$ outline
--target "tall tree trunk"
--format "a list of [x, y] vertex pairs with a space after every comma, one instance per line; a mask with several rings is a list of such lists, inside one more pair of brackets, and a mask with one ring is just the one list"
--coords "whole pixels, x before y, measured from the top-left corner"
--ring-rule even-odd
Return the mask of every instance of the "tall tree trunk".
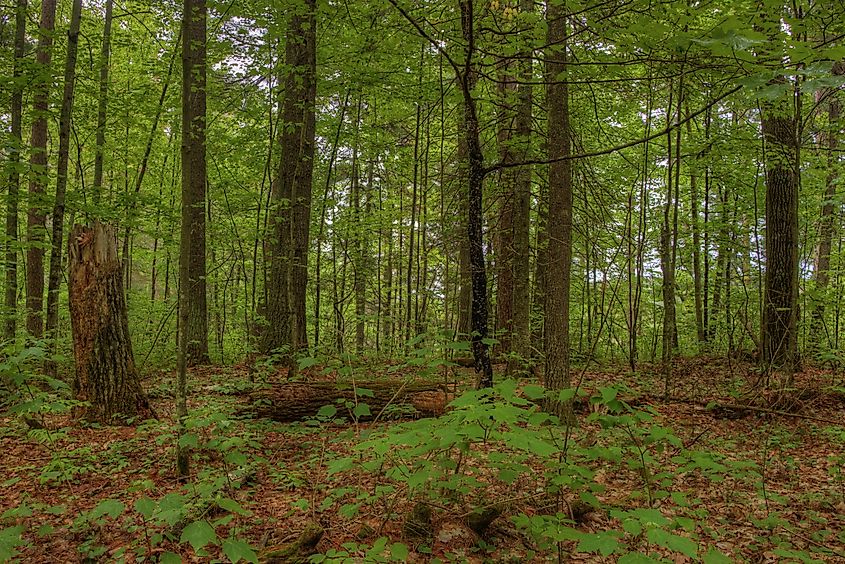
[[103, 167], [105, 144], [105, 134], [108, 98], [109, 72], [111, 48], [111, 34], [113, 14], [113, 0], [106, 0], [105, 11], [103, 37], [99, 63], [100, 67], [100, 74], [98, 108], [95, 159], [94, 167], [93, 196], [95, 205], [99, 205], [102, 193]]
[[76, 225], [68, 241], [70, 310], [73, 334], [76, 375], [73, 385], [75, 397], [79, 400], [89, 402], [84, 414], [86, 419], [109, 423], [121, 418], [155, 416], [141, 387], [134, 360], [128, 326], [127, 311], [122, 281], [122, 269], [118, 259], [116, 230], [95, 221], [93, 228]]
[[[694, 168], [690, 173], [690, 211], [693, 248], [692, 249], [692, 265], [694, 300], [696, 327], [696, 335], [699, 345], [705, 344], [704, 316], [702, 302], [701, 248], [701, 240], [699, 210], [698, 173]], [[687, 125], [687, 132], [689, 138], [692, 134], [692, 120], [688, 120]], [[687, 102], [686, 107], [687, 118], [689, 118], [689, 105]]]
[[[819, 224], [819, 241], [816, 255], [815, 274], [815, 287], [816, 297], [812, 315], [810, 332], [812, 336], [811, 348], [818, 350], [821, 344], [822, 334], [826, 338], [828, 346], [832, 346], [831, 335], [824, 323], [826, 300], [826, 294], [830, 280], [831, 252], [832, 248], [836, 189], [839, 178], [837, 159], [837, 152], [839, 144], [840, 120], [842, 107], [836, 92], [826, 90], [821, 93], [828, 96], [827, 106], [828, 124], [827, 130], [821, 135], [820, 144], [828, 150], [827, 159], [828, 174], [826, 180], [826, 186]], [[834, 74], [845, 74], [845, 63], [839, 63], [834, 66]]]
[[8, 196], [6, 208], [6, 257], [5, 318], [4, 335], [7, 341], [15, 338], [17, 322], [18, 260], [18, 218], [21, 152], [23, 146], [22, 131], [23, 86], [22, 81], [24, 52], [26, 44], [26, 22], [27, 0], [17, 0], [16, 9], [12, 92], [11, 97], [11, 130], [8, 181]]
[[[48, 337], [54, 338], [58, 322], [59, 291], [61, 280], [63, 244], [64, 218], [70, 143], [70, 135], [74, 97], [75, 76], [82, 3], [81, 0], [74, 0], [72, 6], [72, 14], [69, 28], [66, 61], [64, 73], [64, 87], [59, 126], [59, 151], [58, 158], [56, 192], [52, 218], [52, 241], [48, 281], [46, 332]], [[48, 361], [48, 369], [54, 373], [55, 367]]]
[[766, 370], [784, 370], [789, 374], [795, 369], [797, 360], [796, 342], [797, 326], [798, 255], [798, 198], [799, 174], [797, 120], [790, 98], [785, 97], [775, 102], [766, 102], [762, 108], [762, 132], [766, 147], [766, 194], [765, 215], [766, 235], [765, 246], [766, 262], [763, 325], [763, 363]]
[[468, 214], [467, 233], [469, 244], [469, 261], [471, 273], [472, 291], [471, 314], [471, 342], [479, 388], [493, 387], [493, 375], [488, 343], [488, 326], [489, 306], [487, 291], [487, 281], [483, 237], [483, 195], [484, 165], [476, 103], [472, 90], [476, 70], [474, 66], [475, 44], [475, 24], [474, 3], [470, 0], [459, 0], [462, 30], [465, 43], [465, 55], [462, 72], [458, 76], [463, 99], [464, 135], [467, 151], [467, 210]]
[[267, 309], [267, 322], [262, 347], [263, 352], [289, 347], [294, 350], [307, 344], [305, 320], [305, 294], [307, 286], [307, 259], [309, 239], [311, 192], [315, 126], [314, 117], [316, 49], [315, 40], [316, 8], [313, 0], [308, 0], [306, 13], [296, 13], [290, 19], [287, 33], [285, 57], [286, 74], [279, 142], [281, 156], [278, 173], [273, 183], [271, 191], [273, 202], [272, 216], [273, 236]]
[[366, 273], [364, 268], [363, 227], [361, 208], [360, 165], [360, 135], [362, 100], [359, 93], [356, 115], [355, 133], [353, 145], [351, 189], [355, 229], [354, 238], [354, 246], [355, 260], [353, 276], [356, 322], [356, 352], [359, 356], [363, 353], [365, 341], [365, 287]]
[[[206, 87], [206, 28], [207, 14], [205, 0], [184, 0], [182, 23], [182, 141], [181, 152], [182, 174], [181, 218], [178, 303], [179, 311], [178, 320], [176, 414], [180, 438], [183, 433], [187, 410], [187, 366], [208, 361], [206, 292], [205, 273], [205, 209], [206, 171], [205, 151]], [[189, 452], [177, 441], [176, 461], [178, 475], [187, 476], [189, 468]]]
[[302, 95], [295, 100], [302, 114], [301, 151], [293, 192], [292, 209], [292, 231], [291, 294], [293, 317], [292, 332], [293, 350], [307, 349], [306, 300], [308, 281], [308, 256], [310, 248], [310, 223], [315, 147], [316, 123], [315, 107], [317, 88], [316, 65], [316, 38], [317, 16], [316, 0], [306, 0], [306, 13], [299, 29], [303, 32], [302, 45], [301, 75]]
[[27, 330], [32, 337], [39, 338], [43, 336], [44, 252], [43, 245], [46, 221], [46, 209], [45, 196], [48, 177], [47, 171], [48, 159], [47, 147], [49, 96], [51, 81], [51, 63], [56, 11], [56, 0], [42, 0], [38, 46], [36, 50], [36, 82], [34, 87], [33, 116], [30, 142], [31, 146], [29, 196], [29, 207], [27, 221], [26, 284]]
[[183, 90], [182, 95], [182, 229], [180, 267], [182, 259], [187, 262], [187, 279], [180, 278], [180, 292], [184, 293], [187, 302], [185, 323], [179, 327], [187, 336], [186, 360], [187, 366], [209, 363], [206, 276], [206, 39], [206, 27], [207, 13], [205, 0], [185, 0], [182, 33]]
[[[547, 7], [546, 18], [548, 27], [547, 54], [547, 75], [552, 79], [547, 88], [548, 124], [549, 187], [547, 271], [554, 274], [547, 277], [545, 303], [545, 383], [547, 388], [557, 391], [570, 388], [569, 312], [572, 245], [573, 192], [567, 73], [567, 13], [565, 5], [551, 2]], [[546, 409], [560, 417], [569, 418], [571, 412], [568, 402], [560, 402], [556, 396], [547, 401]]]
[[[671, 221], [672, 211], [677, 204], [675, 197], [675, 169], [680, 165], [677, 161], [672, 141], [673, 135], [671, 131], [666, 135], [668, 164], [666, 183], [666, 199], [663, 211], [663, 220], [660, 236], [660, 253], [662, 277], [663, 317], [662, 342], [662, 358], [664, 374], [664, 391], [667, 395], [670, 382], [671, 367], [676, 344], [674, 340], [676, 329], [675, 286], [675, 276], [673, 260], [673, 251], [675, 244]], [[674, 118], [673, 111], [674, 85], [670, 84], [669, 103], [667, 110], [667, 127]], [[678, 100], [678, 107], [682, 106]]]
[[[496, 327], [499, 343], [497, 348], [500, 355], [510, 354], [513, 328], [514, 260], [514, 213], [516, 185], [519, 168], [504, 168], [499, 171], [498, 186], [499, 207], [498, 230], [496, 238]], [[498, 78], [498, 124], [497, 139], [499, 159], [503, 164], [514, 165], [517, 158], [512, 146], [516, 134], [514, 130], [514, 99], [516, 92], [516, 83], [513, 76], [513, 64], [507, 57], [499, 61]]]
[[[530, 353], [530, 215], [530, 205], [532, 170], [529, 165], [518, 168], [514, 189], [513, 214], [513, 260], [512, 264], [514, 280], [511, 347], [513, 354], [508, 368], [510, 372], [523, 370], [529, 361]], [[533, 69], [533, 56], [532, 47], [530, 43], [524, 49], [522, 57], [518, 63], [518, 75], [520, 82], [517, 88], [515, 127], [516, 136], [514, 150], [518, 155], [519, 160], [526, 161], [530, 156], [532, 124], [533, 87], [532, 83]], [[534, 12], [534, 0], [520, 0], [520, 11], [527, 15]]]

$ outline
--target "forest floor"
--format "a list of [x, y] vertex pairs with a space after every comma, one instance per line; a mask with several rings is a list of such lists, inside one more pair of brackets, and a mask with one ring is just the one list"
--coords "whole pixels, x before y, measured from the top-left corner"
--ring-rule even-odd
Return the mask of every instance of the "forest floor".
[[[192, 479], [186, 486], [175, 477], [172, 378], [158, 373], [144, 381], [161, 420], [123, 427], [84, 426], [61, 414], [44, 418], [45, 429], [29, 429], [16, 415], [0, 417], [0, 557], [23, 562], [178, 561], [197, 562], [251, 559], [253, 550], [265, 559], [270, 547], [290, 546], [311, 523], [324, 531], [315, 550], [341, 561], [434, 561], [504, 562], [563, 561], [617, 562], [627, 550], [643, 556], [625, 562], [814, 562], [845, 562], [845, 426], [845, 388], [842, 374], [808, 368], [798, 375], [789, 394], [743, 396], [756, 379], [751, 366], [714, 358], [679, 359], [671, 377], [677, 384], [664, 400], [663, 375], [654, 367], [642, 367], [635, 376], [623, 369], [591, 369], [579, 375], [581, 387], [609, 401], [582, 404], [579, 427], [572, 434], [574, 468], [587, 485], [576, 498], [550, 489], [550, 461], [559, 463], [565, 456], [536, 450], [518, 458], [522, 471], [510, 476], [487, 474], [480, 465], [510, 457], [516, 450], [486, 437], [473, 443], [462, 459], [458, 449], [418, 447], [417, 454], [436, 478], [414, 482], [407, 441], [395, 440], [385, 453], [367, 443], [400, 428], [396, 422], [348, 423], [325, 419], [307, 424], [281, 424], [242, 415], [251, 391], [247, 367], [198, 369], [192, 373], [191, 419]], [[616, 405], [604, 386], [626, 384], [619, 396], [648, 416], [617, 422], [609, 434], [599, 425]], [[425, 496], [431, 517], [418, 537], [406, 523], [415, 512], [408, 491]], [[467, 523], [472, 507], [495, 508], [495, 518], [479, 537]], [[431, 419], [431, 433], [444, 442], [444, 428]], [[284, 373], [261, 374], [271, 385], [284, 379]], [[449, 476], [462, 476], [459, 486], [449, 490]], [[413, 369], [407, 367], [384, 376], [395, 379]], [[730, 406], [750, 403], [760, 409], [740, 410]], [[472, 372], [459, 369], [469, 382]]]

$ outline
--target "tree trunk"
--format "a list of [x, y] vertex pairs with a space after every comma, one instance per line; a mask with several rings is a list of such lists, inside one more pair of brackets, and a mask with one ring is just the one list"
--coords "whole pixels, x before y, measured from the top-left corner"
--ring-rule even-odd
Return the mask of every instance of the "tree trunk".
[[765, 214], [766, 236], [765, 247], [766, 261], [763, 327], [763, 363], [766, 370], [784, 370], [790, 374], [796, 366], [797, 357], [796, 353], [798, 272], [798, 195], [799, 179], [797, 121], [789, 97], [776, 102], [764, 104], [762, 115], [762, 132], [766, 147], [766, 197]]
[[475, 99], [471, 91], [476, 71], [472, 63], [475, 52], [475, 39], [473, 3], [461, 0], [460, 4], [462, 31], [466, 42], [464, 68], [459, 78], [463, 98], [464, 136], [467, 149], [467, 209], [468, 213], [467, 236], [469, 243], [469, 260], [472, 284], [471, 323], [471, 341], [479, 388], [493, 387], [493, 374], [488, 342], [488, 323], [489, 307], [488, 303], [486, 267], [483, 242], [483, 189], [484, 169], [483, 154], [480, 142], [480, 131]]
[[[841, 104], [835, 92], [826, 90], [819, 93], [829, 96], [827, 104], [828, 128], [820, 138], [820, 144], [828, 150], [827, 161], [828, 172], [826, 180], [826, 186], [819, 224], [819, 239], [815, 269], [815, 306], [812, 312], [811, 329], [811, 349], [819, 350], [823, 334], [827, 342], [827, 347], [832, 346], [832, 338], [824, 323], [826, 300], [826, 294], [830, 280], [831, 253], [833, 240], [836, 187], [839, 180], [837, 157], [841, 111]], [[845, 63], [839, 63], [834, 66], [834, 74], [845, 74]]]
[[185, 323], [179, 327], [187, 335], [186, 363], [190, 366], [209, 363], [206, 282], [206, 142], [205, 138], [206, 118], [206, 21], [207, 17], [205, 0], [185, 0], [182, 33], [183, 44], [182, 55], [183, 70], [182, 113], [182, 223], [180, 270], [182, 260], [187, 263], [187, 278], [180, 277], [180, 291], [186, 295], [188, 307], [184, 307]]
[[[64, 87], [59, 126], [59, 153], [58, 158], [56, 192], [52, 220], [52, 241], [48, 281], [48, 289], [46, 315], [46, 335], [54, 339], [58, 321], [59, 292], [61, 281], [64, 217], [70, 144], [70, 133], [74, 98], [77, 52], [82, 4], [81, 0], [74, 0], [68, 35], [68, 43], [64, 77]], [[48, 360], [47, 367], [50, 372], [55, 372], [55, 366]]]
[[[514, 281], [512, 319], [512, 337], [511, 346], [513, 354], [508, 366], [509, 372], [525, 370], [529, 361], [530, 352], [530, 210], [532, 169], [529, 165], [518, 168], [514, 189], [513, 216], [513, 260], [512, 264]], [[522, 162], [530, 157], [532, 121], [533, 87], [532, 83], [533, 67], [533, 54], [529, 43], [518, 64], [518, 75], [520, 82], [517, 88], [515, 127], [516, 136], [514, 150]], [[526, 16], [534, 11], [534, 0], [520, 0], [520, 9]]]
[[[551, 2], [547, 8], [546, 16], [548, 27], [547, 74], [552, 80], [547, 88], [548, 124], [549, 186], [547, 272], [551, 274], [546, 281], [545, 312], [545, 384], [548, 389], [559, 391], [570, 387], [569, 321], [573, 199], [571, 151], [567, 74], [567, 15], [565, 6]], [[553, 397], [547, 402], [546, 409], [558, 416], [569, 419], [571, 412], [570, 405]]]
[[111, 37], [113, 6], [113, 0], [106, 0], [103, 38], [99, 62], [100, 68], [100, 75], [98, 109], [96, 142], [93, 189], [94, 204], [99, 205], [102, 193], [103, 167], [105, 144], [105, 134], [108, 98], [109, 70], [109, 65], [111, 50]]
[[44, 252], [43, 244], [46, 222], [46, 206], [44, 201], [48, 176], [47, 172], [48, 158], [47, 148], [48, 128], [48, 117], [52, 50], [56, 11], [56, 0], [42, 0], [40, 25], [38, 45], [36, 50], [37, 80], [34, 88], [33, 117], [30, 141], [31, 149], [30, 165], [29, 204], [27, 223], [26, 280], [27, 330], [32, 337], [39, 338], [43, 336]]
[[281, 155], [278, 173], [272, 185], [271, 193], [274, 204], [272, 211], [273, 239], [272, 246], [266, 328], [261, 349], [266, 353], [287, 347], [294, 350], [307, 344], [305, 320], [305, 298], [307, 286], [307, 258], [308, 253], [315, 125], [314, 104], [316, 93], [316, 37], [315, 33], [316, 15], [314, 0], [308, 0], [306, 14], [297, 13], [290, 18], [286, 41], [285, 64], [288, 71], [285, 80], [285, 93], [282, 110], [279, 142]]
[[[499, 342], [497, 347], [499, 355], [509, 355], [512, 349], [511, 345], [513, 330], [514, 261], [515, 257], [514, 242], [514, 210], [516, 185], [519, 168], [504, 168], [498, 172], [499, 204], [498, 231], [496, 239], [496, 272], [497, 276], [496, 307], [496, 329]], [[513, 127], [516, 86], [513, 76], [511, 60], [505, 59], [499, 61], [498, 80], [498, 123], [497, 139], [499, 160], [504, 164], [513, 165], [517, 158], [512, 146], [516, 134]]]
[[75, 225], [68, 244], [70, 310], [72, 326], [76, 376], [73, 386], [75, 397], [90, 404], [85, 411], [85, 419], [108, 423], [118, 418], [155, 416], [141, 387], [133, 357], [122, 278], [122, 269], [118, 258], [116, 229], [96, 222], [92, 228]]
[[27, 0], [18, 0], [16, 5], [13, 80], [11, 98], [11, 120], [8, 189], [8, 196], [6, 210], [6, 277], [5, 300], [6, 315], [4, 335], [6, 340], [15, 339], [17, 320], [18, 237], [18, 218], [21, 152], [23, 144], [22, 133], [23, 86], [21, 81], [24, 54], [26, 43], [26, 22]]
[[[361, 415], [360, 420], [372, 420], [390, 406], [396, 407], [396, 412], [403, 415], [428, 416], [441, 414], [449, 400], [442, 384], [430, 382], [415, 382], [410, 384], [399, 381], [364, 381], [355, 383], [355, 389], [351, 383], [315, 382], [306, 384], [300, 383], [286, 383], [258, 393], [253, 396], [253, 404], [259, 406], [253, 411], [257, 416], [267, 418], [280, 422], [290, 422], [316, 416], [323, 406], [338, 406], [338, 400], [343, 400], [351, 406], [348, 410], [345, 406], [339, 406], [337, 416], [351, 418], [350, 410], [357, 404], [365, 404], [369, 407], [370, 415]], [[386, 410], [379, 419], [387, 419], [396, 418]]]

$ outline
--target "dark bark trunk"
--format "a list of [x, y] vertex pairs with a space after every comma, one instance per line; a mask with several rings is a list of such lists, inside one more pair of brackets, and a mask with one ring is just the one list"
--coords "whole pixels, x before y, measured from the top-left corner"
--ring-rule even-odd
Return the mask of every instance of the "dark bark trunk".
[[187, 337], [186, 360], [187, 366], [209, 363], [206, 282], [206, 97], [206, 26], [207, 14], [205, 0], [185, 0], [182, 33], [183, 92], [182, 96], [182, 226], [180, 271], [182, 260], [187, 263], [187, 277], [180, 276], [180, 290], [186, 297], [184, 316], [184, 323], [180, 327]]
[[5, 318], [4, 335], [7, 340], [15, 339], [17, 321], [18, 259], [18, 222], [21, 154], [23, 145], [22, 132], [23, 85], [21, 80], [23, 72], [23, 61], [26, 42], [26, 22], [27, 0], [18, 0], [16, 5], [13, 80], [11, 98], [11, 127], [8, 182], [8, 196], [6, 208], [6, 257]]
[[[548, 272], [554, 274], [547, 277], [545, 303], [545, 386], [554, 391], [570, 388], [570, 350], [569, 327], [570, 283], [572, 248], [573, 191], [571, 153], [567, 74], [567, 15], [565, 6], [552, 3], [547, 8], [546, 18], [548, 26], [547, 75], [556, 79], [547, 88], [548, 120], [548, 155], [551, 162], [549, 169], [548, 248]], [[570, 404], [551, 397], [545, 409], [568, 420], [571, 412]]]
[[[52, 240], [48, 280], [48, 289], [46, 313], [46, 333], [51, 339], [55, 338], [55, 333], [58, 323], [59, 290], [61, 281], [64, 220], [70, 141], [70, 135], [74, 97], [74, 90], [76, 74], [76, 64], [82, 4], [81, 0], [74, 0], [68, 35], [67, 53], [64, 74], [64, 87], [59, 126], [59, 151], [58, 158], [56, 192], [52, 218]], [[52, 362], [48, 361], [47, 366], [49, 372], [54, 372], [55, 368]]]
[[109, 68], [111, 49], [111, 36], [113, 8], [113, 0], [106, 0], [103, 38], [99, 62], [100, 68], [100, 74], [98, 108], [96, 143], [95, 155], [93, 193], [94, 204], [99, 205], [102, 193], [103, 167], [105, 144], [105, 134], [108, 99]]
[[766, 259], [763, 335], [763, 362], [765, 370], [783, 370], [790, 374], [795, 368], [797, 360], [796, 352], [798, 271], [798, 194], [799, 180], [797, 123], [791, 100], [786, 98], [778, 102], [764, 104], [762, 116], [762, 131], [766, 147], [766, 203], [765, 207], [766, 241], [765, 245]]
[[56, 11], [56, 0], [42, 0], [40, 25], [38, 45], [36, 51], [37, 82], [34, 86], [33, 117], [30, 141], [31, 149], [30, 165], [29, 204], [27, 224], [26, 279], [27, 330], [32, 337], [39, 338], [43, 335], [44, 268], [44, 252], [43, 244], [45, 236], [46, 216], [45, 192], [48, 179], [47, 169], [48, 163], [47, 143], [49, 98], [53, 39]]
[[[280, 422], [291, 422], [316, 416], [323, 406], [338, 406], [338, 400], [343, 400], [344, 404], [367, 404], [371, 415], [361, 416], [359, 420], [371, 420], [381, 414], [380, 420], [395, 418], [395, 414], [419, 416], [428, 416], [442, 414], [449, 399], [441, 384], [425, 382], [411, 383], [383, 381], [364, 381], [355, 383], [355, 389], [351, 383], [343, 384], [332, 382], [315, 382], [307, 384], [289, 383], [273, 387], [268, 390], [257, 393], [253, 398], [253, 404], [260, 406], [253, 411], [256, 416], [268, 418]], [[341, 405], [338, 409], [337, 417], [351, 418], [351, 409]], [[396, 410], [392, 416], [388, 406], [395, 406]]]
[[489, 313], [486, 268], [483, 241], [483, 191], [484, 169], [483, 155], [480, 142], [480, 132], [475, 100], [471, 89], [476, 71], [474, 67], [475, 41], [473, 2], [462, 0], [460, 4], [463, 36], [466, 42], [464, 67], [459, 79], [463, 97], [464, 137], [467, 148], [467, 172], [468, 190], [467, 195], [469, 258], [472, 285], [471, 322], [471, 341], [479, 387], [493, 387], [493, 375], [488, 342], [488, 317]]
[[146, 417], [155, 416], [140, 384], [134, 360], [129, 332], [121, 266], [118, 258], [116, 229], [96, 222], [92, 228], [76, 225], [71, 234], [68, 245], [70, 310], [72, 326], [76, 376], [73, 386], [74, 394], [78, 400], [89, 402], [84, 414], [85, 418], [105, 423], [136, 416]]

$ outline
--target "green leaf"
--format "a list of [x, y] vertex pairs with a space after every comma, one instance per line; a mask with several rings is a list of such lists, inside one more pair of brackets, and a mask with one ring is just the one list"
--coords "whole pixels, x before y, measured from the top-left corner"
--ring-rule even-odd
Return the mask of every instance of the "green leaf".
[[704, 564], [731, 564], [732, 560], [722, 552], [716, 549], [711, 548], [704, 556], [703, 561]]
[[247, 516], [252, 514], [252, 512], [243, 508], [238, 502], [232, 499], [228, 498], [223, 498], [219, 500], [218, 499], [217, 504], [220, 508], [230, 512], [231, 513]]
[[234, 539], [228, 539], [223, 542], [222, 547], [223, 552], [232, 563], [235, 564], [243, 560], [247, 562], [258, 563], [258, 556], [250, 546], [250, 545], [242, 541]]
[[620, 545], [618, 540], [615, 534], [611, 532], [601, 532], [603, 533], [586, 534], [582, 537], [577, 546], [578, 552], [597, 552], [606, 557], [615, 552]]
[[319, 363], [318, 359], [310, 357], [306, 357], [298, 359], [298, 369], [303, 370], [309, 368], [318, 364]]
[[24, 530], [23, 525], [18, 525], [0, 530], [0, 562], [7, 562], [18, 554], [16, 547], [25, 544], [21, 536]]
[[159, 564], [181, 564], [182, 560], [179, 555], [169, 551], [163, 553], [159, 558]]
[[333, 405], [325, 405], [320, 408], [317, 414], [317, 417], [323, 419], [327, 419], [331, 418], [335, 416], [337, 412], [337, 408]]
[[125, 505], [120, 501], [112, 499], [107, 499], [102, 501], [93, 509], [89, 515], [90, 520], [95, 520], [107, 515], [113, 519], [119, 516], [124, 511]]
[[353, 415], [357, 418], [363, 417], [372, 415], [369, 406], [365, 403], [358, 403], [353, 410]]
[[540, 399], [544, 397], [546, 391], [544, 387], [537, 385], [532, 384], [526, 385], [523, 389], [523, 393], [525, 397], [531, 400], [536, 400]]
[[154, 501], [148, 497], [144, 496], [136, 501], [134, 505], [135, 510], [139, 513], [146, 519], [151, 518], [155, 510], [156, 505]]
[[208, 522], [204, 520], [200, 520], [191, 523], [184, 529], [180, 538], [180, 543], [189, 542], [196, 552], [209, 544], [217, 543], [217, 536], [215, 531]]
[[390, 548], [391, 560], [402, 562], [407, 561], [409, 555], [409, 551], [408, 546], [402, 543], [393, 543]]

